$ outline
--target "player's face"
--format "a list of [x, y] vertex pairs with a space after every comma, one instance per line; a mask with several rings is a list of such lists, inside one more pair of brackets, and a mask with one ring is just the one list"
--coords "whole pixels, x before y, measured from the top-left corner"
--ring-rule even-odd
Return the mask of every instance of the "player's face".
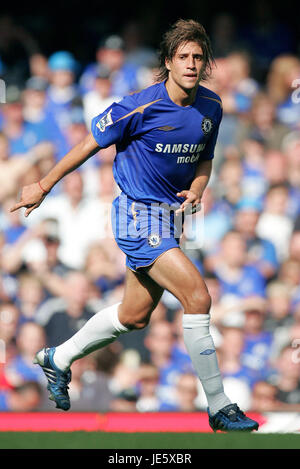
[[172, 60], [165, 63], [169, 71], [169, 78], [182, 88], [188, 90], [192, 89], [200, 83], [203, 66], [203, 54], [201, 46], [195, 42], [188, 42], [180, 45], [177, 50]]

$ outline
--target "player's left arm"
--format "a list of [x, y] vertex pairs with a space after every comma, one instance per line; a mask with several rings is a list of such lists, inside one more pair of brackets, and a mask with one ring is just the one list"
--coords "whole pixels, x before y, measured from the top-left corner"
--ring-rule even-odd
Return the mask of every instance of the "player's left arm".
[[212, 159], [209, 160], [205, 160], [200, 162], [197, 168], [196, 175], [189, 189], [177, 193], [177, 196], [186, 198], [180, 207], [176, 212], [178, 214], [182, 212], [186, 211], [187, 207], [190, 206], [193, 214], [197, 207], [201, 202], [202, 196], [205, 189], [209, 181], [211, 175], [212, 169]]
[[[209, 181], [212, 170], [212, 161], [214, 157], [214, 152], [219, 130], [220, 123], [222, 119], [222, 106], [218, 104], [217, 106], [213, 129], [210, 137], [201, 155], [201, 159], [198, 164], [195, 176], [189, 189], [177, 193], [177, 196], [185, 198], [179, 209], [174, 213], [178, 214], [181, 212], [189, 213], [194, 213], [201, 208], [201, 201], [203, 193]], [[192, 211], [190, 212], [189, 207]]]

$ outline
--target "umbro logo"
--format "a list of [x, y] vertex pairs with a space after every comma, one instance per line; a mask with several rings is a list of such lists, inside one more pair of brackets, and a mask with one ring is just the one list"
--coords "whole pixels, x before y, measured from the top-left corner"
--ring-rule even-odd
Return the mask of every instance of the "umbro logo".
[[169, 126], [163, 126], [161, 127], [160, 127], [156, 130], [168, 131], [175, 130], [175, 127]]
[[207, 349], [202, 352], [200, 352], [200, 355], [209, 355], [215, 353], [215, 350], [213, 349]]

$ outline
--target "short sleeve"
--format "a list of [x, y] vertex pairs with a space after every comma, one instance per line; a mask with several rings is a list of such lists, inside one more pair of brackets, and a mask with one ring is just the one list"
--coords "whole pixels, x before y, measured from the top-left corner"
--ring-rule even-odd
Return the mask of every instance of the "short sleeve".
[[214, 121], [215, 121], [213, 130], [209, 139], [206, 144], [205, 148], [201, 154], [201, 159], [204, 160], [210, 160], [214, 158], [214, 153], [215, 147], [217, 140], [219, 131], [219, 127], [222, 119], [222, 107], [218, 105], [219, 109], [218, 113]]
[[111, 145], [120, 143], [124, 140], [136, 135], [142, 126], [142, 115], [138, 104], [133, 96], [127, 96], [117, 103], [114, 103], [102, 113], [92, 119], [91, 131], [96, 141], [101, 148], [106, 148]]

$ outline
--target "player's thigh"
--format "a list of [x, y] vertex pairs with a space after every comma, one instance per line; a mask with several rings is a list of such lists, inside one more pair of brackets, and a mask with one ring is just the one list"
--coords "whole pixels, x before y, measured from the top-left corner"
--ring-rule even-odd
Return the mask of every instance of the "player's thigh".
[[151, 314], [157, 305], [162, 295], [164, 289], [145, 273], [136, 273], [127, 268], [124, 295], [122, 302], [119, 308], [119, 321], [126, 326], [138, 328], [145, 327], [150, 320]]
[[181, 302], [186, 313], [207, 313], [211, 305], [211, 299], [206, 285], [199, 271], [187, 256], [178, 247], [167, 251], [157, 259], [153, 265], [147, 271], [149, 276], [158, 284], [163, 288], [169, 291]]

